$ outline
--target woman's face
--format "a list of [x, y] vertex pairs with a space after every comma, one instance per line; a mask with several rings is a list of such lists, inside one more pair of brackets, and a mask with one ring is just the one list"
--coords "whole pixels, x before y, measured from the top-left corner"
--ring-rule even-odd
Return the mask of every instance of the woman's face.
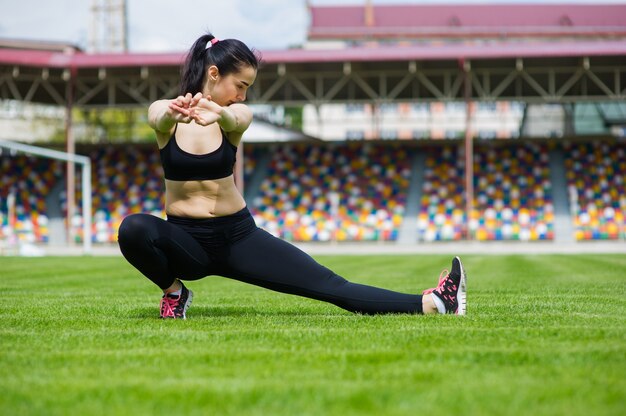
[[227, 106], [236, 103], [245, 101], [248, 88], [254, 83], [257, 73], [256, 69], [250, 66], [243, 66], [239, 71], [222, 76], [216, 66], [211, 66], [208, 71], [207, 76], [207, 81], [204, 93], [210, 95], [213, 101], [222, 106]]

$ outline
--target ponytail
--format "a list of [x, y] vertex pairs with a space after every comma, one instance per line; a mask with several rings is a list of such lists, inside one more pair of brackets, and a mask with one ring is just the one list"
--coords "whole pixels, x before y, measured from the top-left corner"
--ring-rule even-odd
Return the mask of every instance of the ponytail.
[[202, 92], [203, 80], [204, 82], [206, 60], [207, 56], [206, 51], [206, 44], [216, 37], [211, 34], [206, 34], [197, 39], [191, 48], [186, 58], [182, 71], [180, 89], [180, 95], [184, 95], [188, 92], [194, 95], [198, 92]]
[[259, 69], [260, 55], [254, 51], [250, 50], [243, 42], [233, 39], [218, 40], [213, 34], [207, 33], [196, 40], [192, 46], [186, 58], [181, 74], [180, 95], [188, 93], [194, 94], [201, 92], [205, 82], [205, 78], [208, 67], [212, 65], [216, 66], [222, 76], [238, 71], [244, 66], [250, 66], [255, 69]]

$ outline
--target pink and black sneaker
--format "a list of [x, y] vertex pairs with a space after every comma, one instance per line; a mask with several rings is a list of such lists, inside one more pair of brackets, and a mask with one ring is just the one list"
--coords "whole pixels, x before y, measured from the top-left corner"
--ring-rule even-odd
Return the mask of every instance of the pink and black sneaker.
[[445, 269], [440, 278], [439, 283], [437, 287], [423, 291], [423, 295], [431, 293], [438, 298], [435, 301], [440, 312], [449, 314], [466, 315], [466, 274], [460, 259], [457, 255], [452, 262], [452, 268], [449, 273]]
[[160, 305], [160, 318], [186, 319], [186, 312], [192, 302], [193, 292], [187, 289], [181, 281], [182, 288], [181, 288], [180, 294], [171, 294], [163, 295]]

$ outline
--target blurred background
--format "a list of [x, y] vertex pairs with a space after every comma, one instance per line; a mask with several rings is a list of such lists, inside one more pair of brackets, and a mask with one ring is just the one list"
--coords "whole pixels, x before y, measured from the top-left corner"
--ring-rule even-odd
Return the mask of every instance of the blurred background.
[[350, 242], [379, 247], [422, 246], [427, 243], [508, 241], [520, 244], [544, 242], [562, 246], [624, 241], [626, 206], [626, 2], [524, 2], [326, 1], [184, 2], [110, 0], [42, 2], [29, 0], [5, 5], [0, 30], [0, 254], [43, 254], [55, 247], [81, 247], [88, 253], [95, 247], [116, 247], [118, 225], [127, 214], [145, 211], [164, 218], [162, 171], [153, 133], [147, 125], [146, 109], [153, 100], [176, 96], [180, 66], [190, 45], [208, 29], [219, 38], [238, 38], [263, 54], [263, 65], [247, 100], [256, 117], [239, 150], [236, 179], [259, 226], [289, 241], [334, 245]]

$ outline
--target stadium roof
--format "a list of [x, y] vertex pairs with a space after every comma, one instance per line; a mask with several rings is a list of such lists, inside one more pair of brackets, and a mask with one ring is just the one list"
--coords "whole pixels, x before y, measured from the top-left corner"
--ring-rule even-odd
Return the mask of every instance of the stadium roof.
[[[327, 50], [295, 49], [262, 52], [264, 64], [249, 95], [250, 102], [295, 105], [307, 103], [435, 100], [439, 101], [462, 100], [464, 96], [462, 85], [465, 71], [473, 77], [470, 98], [481, 100], [509, 100], [553, 102], [581, 100], [626, 100], [626, 40], [509, 41], [460, 44], [360, 47]], [[0, 48], [0, 98], [31, 102], [66, 105], [69, 80], [73, 82], [73, 105], [83, 107], [144, 105], [159, 98], [171, 97], [177, 94], [180, 68], [186, 53], [138, 54], [90, 54], [79, 51], [63, 52], [43, 50]]]
[[[514, 41], [464, 44], [388, 46], [368, 47], [357, 47], [341, 49], [303, 49], [271, 50], [262, 52], [263, 60], [266, 64], [272, 64], [340, 62], [429, 60], [446, 59], [450, 60], [465, 59], [478, 59], [553, 57], [611, 56], [626, 56], [626, 40], [590, 40], [588, 41], [541, 41], [519, 42]], [[94, 68], [167, 66], [180, 67], [185, 57], [185, 53], [138, 53], [90, 54], [77, 51], [72, 53], [43, 50], [19, 49], [0, 49], [0, 64], [47, 68]]]
[[309, 6], [311, 17], [311, 25], [308, 32], [309, 40], [332, 39], [357, 39], [422, 38], [489, 37], [493, 38], [575, 36], [573, 37], [622, 36], [626, 35], [626, 4], [600, 4], [519, 4], [389, 5], [337, 6]]
[[[310, 48], [262, 51], [264, 63], [248, 96], [250, 102], [293, 105], [339, 102], [445, 101], [470, 99], [487, 101], [506, 100], [553, 102], [626, 100], [626, 5], [612, 4], [583, 5], [579, 4], [423, 5], [372, 6], [368, 1], [365, 6], [309, 6], [311, 17], [308, 39], [320, 41]], [[145, 105], [153, 100], [174, 96], [178, 93], [179, 74], [186, 52], [158, 53], [89, 54], [70, 45], [0, 40], [0, 98], [61, 105], [71, 104], [82, 107]], [[336, 48], [338, 42], [323, 42], [331, 39], [346, 41], [352, 47]]]

